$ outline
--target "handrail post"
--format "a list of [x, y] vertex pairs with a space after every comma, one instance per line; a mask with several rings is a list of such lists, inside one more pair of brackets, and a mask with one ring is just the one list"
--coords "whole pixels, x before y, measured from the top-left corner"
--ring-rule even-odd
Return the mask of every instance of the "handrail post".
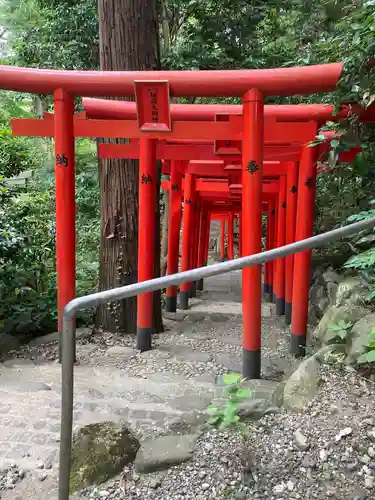
[[74, 374], [75, 348], [75, 319], [64, 315], [63, 319], [62, 344], [62, 394], [60, 444], [59, 469], [59, 489], [58, 500], [69, 500], [70, 473], [71, 465], [72, 434], [73, 414]]
[[65, 307], [63, 319], [62, 372], [62, 403], [60, 441], [59, 500], [69, 500], [69, 480], [71, 459], [72, 437], [73, 391], [73, 382], [75, 343], [75, 329], [74, 316], [77, 311], [91, 308], [103, 303], [125, 299], [146, 292], [150, 292], [174, 285], [180, 284], [188, 280], [197, 280], [207, 277], [211, 277], [252, 266], [258, 266], [265, 262], [269, 262], [281, 257], [323, 246], [327, 243], [375, 227], [375, 216], [370, 219], [365, 220], [306, 239], [285, 246], [242, 258], [224, 262], [181, 273], [166, 276], [139, 283], [100, 292], [74, 299]]

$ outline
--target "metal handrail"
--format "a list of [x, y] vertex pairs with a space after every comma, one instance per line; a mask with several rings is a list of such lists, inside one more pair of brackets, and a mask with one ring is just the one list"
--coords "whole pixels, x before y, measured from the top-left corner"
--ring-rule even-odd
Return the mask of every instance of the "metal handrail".
[[93, 307], [103, 303], [123, 299], [144, 293], [161, 289], [166, 287], [230, 272], [254, 265], [258, 265], [299, 252], [322, 246], [329, 242], [342, 238], [361, 231], [375, 227], [375, 216], [373, 218], [355, 223], [303, 240], [257, 254], [236, 259], [162, 277], [77, 298], [69, 302], [64, 309], [62, 339], [62, 396], [61, 419], [59, 479], [59, 500], [69, 500], [69, 485], [71, 461], [73, 402], [74, 391], [73, 386], [75, 351], [75, 315], [77, 311]]

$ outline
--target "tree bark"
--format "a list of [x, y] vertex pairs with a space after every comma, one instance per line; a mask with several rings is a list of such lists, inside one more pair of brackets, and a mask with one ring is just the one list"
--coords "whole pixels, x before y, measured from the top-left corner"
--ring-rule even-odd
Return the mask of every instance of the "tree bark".
[[[138, 161], [131, 160], [103, 159], [99, 161], [99, 173], [101, 200], [101, 225], [99, 290], [103, 290], [137, 282], [138, 218]], [[160, 68], [159, 29], [158, 23], [157, 0], [98, 0], [100, 39], [100, 70], [156, 70]], [[106, 304], [97, 308], [96, 325], [107, 331], [135, 334], [136, 330], [136, 297], [116, 303]], [[160, 274], [160, 242], [155, 275]], [[160, 301], [154, 303], [155, 313], [160, 311]], [[160, 219], [155, 230], [160, 236]], [[160, 324], [155, 324], [156, 331], [160, 331]], [[159, 203], [159, 193], [156, 201]]]

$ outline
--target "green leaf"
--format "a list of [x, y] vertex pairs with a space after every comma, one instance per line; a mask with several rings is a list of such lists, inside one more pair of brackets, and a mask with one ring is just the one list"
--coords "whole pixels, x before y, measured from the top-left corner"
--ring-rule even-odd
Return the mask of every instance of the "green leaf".
[[237, 393], [237, 397], [240, 399], [245, 399], [249, 398], [250, 394], [250, 391], [251, 390], [242, 388], [243, 389], [238, 389]]
[[368, 362], [367, 359], [367, 353], [362, 354], [357, 360], [357, 363], [360, 364], [364, 364]]
[[369, 363], [375, 363], [375, 350], [368, 351], [370, 352], [365, 353], [366, 362]]
[[232, 372], [232, 373], [225, 374], [223, 377], [223, 381], [225, 385], [231, 385], [236, 384], [241, 381], [242, 378], [240, 374]]
[[214, 405], [210, 405], [207, 409], [206, 411], [208, 415], [213, 416], [217, 415], [219, 413], [219, 409], [215, 406]]
[[207, 421], [208, 424], [211, 425], [215, 426], [216, 425], [221, 421], [221, 417], [219, 416], [215, 416], [217, 417], [210, 417]]

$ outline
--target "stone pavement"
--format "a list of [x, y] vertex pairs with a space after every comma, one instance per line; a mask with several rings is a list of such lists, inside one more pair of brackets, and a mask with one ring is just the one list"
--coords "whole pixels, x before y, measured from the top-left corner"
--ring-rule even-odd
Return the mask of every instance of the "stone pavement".
[[[241, 370], [241, 276], [238, 271], [227, 275], [206, 279], [204, 292], [191, 302], [191, 310], [176, 317], [169, 315], [166, 323], [170, 331], [159, 335], [154, 350], [140, 355], [129, 345], [110, 345], [101, 350], [89, 343], [78, 345], [77, 355], [79, 362], [75, 368], [74, 428], [90, 423], [107, 420], [119, 422], [126, 421], [142, 438], [168, 432], [199, 423], [206, 407], [222, 389], [216, 385], [216, 376], [227, 370]], [[52, 498], [55, 490], [58, 459], [60, 421], [61, 367], [56, 361], [13, 358], [0, 365], [0, 463], [15, 463], [27, 471], [25, 479], [11, 491], [1, 493], [3, 498], [24, 498], [44, 500], [43, 489], [46, 498]], [[264, 304], [263, 311], [265, 354], [288, 343], [281, 321], [273, 316], [272, 305]], [[284, 372], [290, 361], [283, 358], [265, 361], [266, 370]], [[45, 486], [38, 485], [38, 478]]]

